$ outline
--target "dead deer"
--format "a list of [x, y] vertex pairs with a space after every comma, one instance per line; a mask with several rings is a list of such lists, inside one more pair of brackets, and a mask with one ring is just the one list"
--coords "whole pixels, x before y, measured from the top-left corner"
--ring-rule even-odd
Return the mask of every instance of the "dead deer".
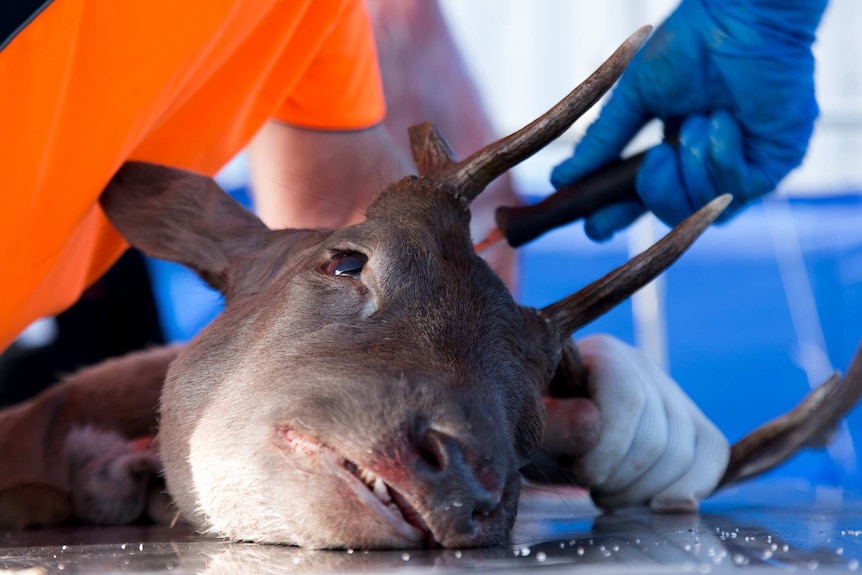
[[[202, 531], [239, 540], [319, 547], [411, 547], [432, 544], [458, 548], [503, 543], [515, 520], [523, 468], [541, 447], [552, 453], [587, 451], [601, 432], [595, 418], [576, 433], [552, 419], [555, 398], [590, 400], [573, 332], [616, 305], [671, 264], [726, 207], [729, 197], [716, 199], [631, 262], [569, 297], [539, 310], [517, 305], [503, 283], [474, 252], [468, 227], [470, 203], [489, 182], [557, 137], [612, 85], [649, 32], [637, 32], [592, 76], [536, 122], [460, 161], [455, 161], [443, 137], [427, 123], [411, 130], [412, 149], [419, 173], [384, 189], [367, 211], [367, 221], [341, 230], [271, 230], [236, 204], [209, 178], [162, 166], [130, 161], [119, 170], [102, 195], [101, 203], [110, 220], [132, 244], [150, 255], [184, 263], [225, 296], [226, 310], [185, 347], [144, 352], [83, 371], [38, 398], [0, 415], [0, 451], [17, 466], [0, 481], [0, 521], [8, 525], [51, 524], [77, 516], [98, 523], [122, 522], [142, 512], [151, 474], [163, 471], [169, 493], [182, 516]], [[767, 463], [773, 465], [838, 418], [827, 401], [813, 410], [823, 416], [814, 430], [805, 427], [815, 418], [770, 427], [734, 452], [725, 478], [735, 481], [762, 470], [758, 463], [773, 444], [791, 438]], [[851, 370], [850, 386], [827, 388], [820, 396], [840, 397], [842, 409], [855, 402], [860, 388], [858, 369]], [[123, 441], [146, 435], [158, 426], [158, 461], [148, 447], [122, 447]]]

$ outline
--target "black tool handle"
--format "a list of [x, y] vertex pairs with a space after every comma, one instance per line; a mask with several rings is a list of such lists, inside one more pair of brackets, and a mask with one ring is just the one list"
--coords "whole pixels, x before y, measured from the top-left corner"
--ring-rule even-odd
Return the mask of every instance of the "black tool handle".
[[635, 178], [646, 151], [627, 158], [615, 160], [572, 184], [560, 188], [554, 193], [536, 204], [516, 207], [499, 207], [495, 213], [495, 219], [498, 227], [512, 247], [518, 247], [553, 229], [585, 217], [606, 206], [625, 201], [640, 201], [635, 191]]

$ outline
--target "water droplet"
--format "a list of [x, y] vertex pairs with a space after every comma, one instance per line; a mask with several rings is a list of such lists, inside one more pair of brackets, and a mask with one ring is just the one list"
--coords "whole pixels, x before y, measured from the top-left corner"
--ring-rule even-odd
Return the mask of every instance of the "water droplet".
[[536, 559], [538, 562], [542, 562], [546, 561], [547, 557], [546, 553], [539, 551], [536, 555]]
[[782, 544], [781, 550], [784, 552], [788, 552], [789, 550], [789, 546], [788, 544], [784, 544], [783, 546]]
[[848, 569], [852, 571], [857, 571], [859, 568], [860, 563], [858, 560], [854, 559], [848, 563]]
[[455, 501], [452, 505], [457, 508], [459, 508], [463, 506], [463, 502], [459, 501]]
[[576, 550], [577, 555], [582, 556], [583, 556], [585, 551], [583, 547], [578, 547]]
[[401, 559], [406, 562], [410, 560], [410, 554], [406, 553], [405, 553], [401, 555]]
[[769, 550], [765, 550], [762, 554], [761, 557], [763, 560], [767, 560], [771, 559], [773, 555], [773, 551]]
[[808, 561], [806, 565], [807, 565], [808, 569], [812, 570], [816, 570], [817, 569], [819, 565], [818, 561], [814, 560], [809, 560], [811, 561]]
[[749, 558], [741, 554], [734, 554], [733, 559], [734, 564], [739, 565], [747, 565], [749, 562]]
[[355, 553], [354, 549], [350, 548], [348, 549], [347, 550], [347, 554], [351, 555]]
[[462, 557], [462, 553], [460, 550], [456, 550], [454, 553], [454, 555], [456, 559], [460, 559]]
[[844, 548], [842, 547], [838, 547], [835, 551], [837, 555], [843, 555], [844, 551]]

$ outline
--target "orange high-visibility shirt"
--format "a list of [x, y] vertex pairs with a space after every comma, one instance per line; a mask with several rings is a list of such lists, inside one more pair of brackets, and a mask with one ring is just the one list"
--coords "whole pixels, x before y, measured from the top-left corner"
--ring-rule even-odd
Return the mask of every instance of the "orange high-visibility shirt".
[[0, 351], [33, 320], [59, 312], [75, 302], [85, 288], [103, 274], [127, 246], [102, 213], [97, 202], [101, 191], [125, 159], [146, 160], [213, 175], [235, 155], [268, 119], [275, 118], [291, 124], [320, 129], [360, 129], [380, 122], [385, 112], [373, 38], [362, 0], [122, 0], [99, 2], [88, 0], [23, 0], [0, 10], [0, 15], [28, 3], [38, 8], [14, 30], [0, 26], [0, 311]]

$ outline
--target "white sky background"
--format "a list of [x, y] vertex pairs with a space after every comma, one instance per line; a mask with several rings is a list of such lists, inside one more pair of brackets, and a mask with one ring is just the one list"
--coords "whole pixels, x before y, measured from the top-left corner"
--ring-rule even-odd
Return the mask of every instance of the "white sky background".
[[[677, 0], [606, 0], [599, 2], [580, 0], [441, 0], [444, 12], [500, 135], [513, 131], [541, 114], [592, 72], [629, 34], [643, 24], [658, 25], [677, 4]], [[831, 0], [818, 33], [815, 55], [817, 59], [817, 88], [821, 114], [805, 164], [786, 180], [781, 188], [790, 193], [833, 193], [849, 190], [862, 192], [862, 35], [857, 31], [862, 19], [862, 3], [858, 0]], [[595, 115], [591, 115], [579, 121], [559, 143], [542, 152], [518, 170], [516, 176], [520, 189], [533, 194], [549, 191], [548, 176], [551, 167], [570, 153], [572, 146]], [[658, 128], [643, 135], [632, 147], [644, 147], [660, 139]]]

